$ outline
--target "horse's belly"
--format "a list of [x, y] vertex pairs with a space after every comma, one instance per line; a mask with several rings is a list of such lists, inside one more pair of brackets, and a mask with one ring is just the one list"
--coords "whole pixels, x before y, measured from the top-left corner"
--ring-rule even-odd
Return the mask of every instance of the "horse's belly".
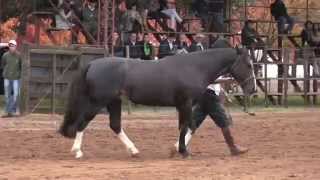
[[159, 90], [149, 90], [151, 89], [145, 90], [147, 89], [142, 90], [137, 89], [135, 90], [131, 90], [131, 92], [127, 95], [129, 99], [133, 102], [137, 104], [147, 105], [154, 106], [174, 106], [174, 100], [173, 93], [170, 92], [166, 90], [163, 91]]

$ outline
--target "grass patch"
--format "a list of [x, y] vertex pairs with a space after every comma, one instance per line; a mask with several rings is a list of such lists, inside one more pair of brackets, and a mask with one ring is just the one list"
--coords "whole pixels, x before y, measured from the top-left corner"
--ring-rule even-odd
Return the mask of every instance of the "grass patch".
[[[288, 97], [288, 108], [281, 106], [273, 106], [270, 102], [267, 107], [265, 103], [264, 97], [260, 96], [251, 99], [251, 105], [250, 109], [254, 111], [273, 112], [282, 112], [300, 110], [304, 110], [307, 108], [320, 108], [320, 97], [317, 105], [305, 105], [304, 99], [300, 96], [292, 96]], [[122, 108], [123, 112], [130, 112], [128, 111], [137, 112], [170, 112], [175, 111], [175, 107], [154, 107], [148, 106], [138, 105], [131, 103], [130, 106], [126, 99], [123, 99], [123, 106]], [[51, 98], [46, 98], [38, 106], [35, 111], [37, 113], [51, 113]], [[225, 106], [229, 111], [236, 112], [240, 112], [244, 109], [239, 104], [236, 99], [233, 99], [233, 103]], [[65, 99], [56, 99], [55, 101], [56, 109], [56, 113], [63, 113], [65, 104]], [[0, 96], [0, 109], [2, 112], [5, 106], [5, 101], [4, 96]], [[32, 110], [34, 106], [29, 108]]]

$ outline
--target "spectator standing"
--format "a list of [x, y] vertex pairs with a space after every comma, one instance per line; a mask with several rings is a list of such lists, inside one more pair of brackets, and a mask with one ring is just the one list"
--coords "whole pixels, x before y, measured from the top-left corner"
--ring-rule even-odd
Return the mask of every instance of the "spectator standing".
[[191, 9], [194, 13], [197, 16], [201, 18], [205, 31], [223, 32], [227, 31], [224, 25], [224, 18], [225, 0], [218, 0], [210, 1], [210, 2], [206, 0], [194, 0], [191, 4]]
[[160, 7], [159, 11], [163, 13], [169, 17], [171, 21], [170, 26], [171, 29], [177, 29], [177, 21], [181, 27], [183, 23], [183, 20], [178, 13], [177, 14], [176, 8], [173, 2], [168, 2], [168, 0], [159, 0], [159, 3]]
[[143, 41], [139, 42], [138, 45], [140, 46], [142, 54], [141, 52], [141, 59], [146, 60], [152, 60], [153, 54], [153, 46], [150, 42], [150, 39], [149, 34], [145, 33], [143, 36]]
[[[137, 34], [135, 33], [131, 33], [129, 39], [129, 40], [126, 44], [126, 46], [129, 46], [129, 57], [132, 58], [140, 58], [141, 56], [141, 48], [137, 41]], [[128, 57], [126, 53], [126, 49], [125, 52], [125, 57]]]
[[189, 51], [191, 52], [200, 51], [204, 51], [206, 49], [203, 43], [203, 41], [205, 37], [203, 34], [196, 34], [194, 37], [194, 39], [191, 44], [190, 49]]
[[273, 55], [274, 54], [270, 51], [266, 51], [266, 44], [261, 38], [257, 31], [255, 29], [253, 25], [254, 25], [252, 20], [247, 20], [246, 19], [245, 24], [241, 32], [241, 41], [242, 45], [249, 49], [251, 57], [254, 61], [255, 63], [256, 61], [255, 50], [263, 50], [263, 54], [261, 58], [262, 61], [268, 61], [267, 58], [267, 54], [274, 60], [278, 59]]
[[98, 29], [98, 14], [97, 1], [95, 0], [88, 0], [83, 9], [82, 12], [83, 25], [86, 30], [96, 39], [97, 39]]
[[70, 42], [70, 36], [73, 42], [75, 38], [76, 37], [73, 37], [71, 32], [70, 31], [71, 29], [75, 27], [74, 20], [75, 14], [73, 10], [72, 10], [70, 6], [69, 1], [60, 0], [58, 3], [58, 12], [55, 16], [55, 20], [56, 28], [60, 30], [55, 33], [57, 33], [59, 38], [58, 40], [59, 44], [63, 45], [64, 44], [69, 44]]
[[212, 18], [213, 27], [216, 33], [217, 32], [221, 32], [219, 33], [226, 32], [226, 29], [224, 25], [224, 14], [225, 4], [225, 0], [215, 0], [209, 4], [209, 8], [210, 13], [209, 14], [213, 19]]
[[301, 33], [302, 45], [304, 47], [307, 45], [312, 48], [310, 49], [306, 49], [305, 53], [310, 52], [310, 57], [305, 57], [308, 58], [313, 58], [313, 66], [314, 74], [319, 77], [320, 75], [320, 62], [314, 57], [320, 57], [320, 38], [318, 35], [318, 31], [312, 21], [307, 21], [305, 24], [304, 28]]
[[301, 33], [302, 45], [305, 46], [306, 44], [310, 46], [311, 47], [320, 47], [320, 37], [318, 35], [317, 29], [315, 27], [312, 21], [307, 21], [304, 26], [304, 28]]
[[124, 57], [125, 53], [124, 55], [124, 48], [122, 43], [121, 42], [120, 38], [119, 33], [115, 32], [113, 32], [112, 37], [113, 53], [114, 56], [117, 57]]
[[[142, 8], [144, 8], [144, 13], [143, 13], [145, 17], [145, 22], [143, 23], [147, 24], [147, 18], [150, 17], [151, 19], [155, 19], [160, 25], [163, 29], [165, 31], [174, 32], [174, 30], [168, 26], [166, 20], [168, 17], [167, 15], [162, 12], [161, 13], [160, 7], [159, 0], [140, 0], [141, 3], [144, 3], [144, 6], [140, 6], [140, 10]], [[144, 26], [147, 27], [147, 25]], [[142, 2], [143, 1], [145, 2]]]
[[171, 33], [173, 34], [169, 34], [169, 37], [168, 37], [164, 35], [164, 39], [160, 42], [159, 51], [159, 57], [160, 59], [166, 56], [170, 56], [176, 54], [178, 47], [177, 43], [176, 42], [175, 34]]
[[72, 21], [74, 14], [73, 10], [70, 7], [68, 3], [63, 1], [59, 1], [58, 8], [58, 13], [60, 13], [55, 16], [56, 26], [57, 28], [66, 30], [70, 30], [74, 24], [73, 25]]
[[136, 3], [129, 3], [131, 4], [127, 4], [127, 6], [128, 10], [124, 12], [122, 16], [121, 15], [120, 30], [122, 32], [124, 37], [123, 39], [125, 42], [128, 41], [129, 34], [132, 33], [137, 33], [142, 32], [143, 21], [142, 17], [136, 8]]
[[179, 51], [184, 53], [188, 53], [190, 46], [189, 48], [188, 40], [187, 36], [185, 34], [181, 33], [180, 35], [179, 33], [179, 37], [177, 43]]
[[17, 114], [18, 112], [18, 99], [20, 88], [21, 69], [22, 63], [21, 55], [20, 54], [17, 50], [17, 42], [14, 40], [10, 40], [8, 44], [9, 44], [9, 51], [5, 53], [2, 57], [2, 62], [3, 72], [4, 82], [5, 96], [6, 110], [5, 108], [6, 113], [1, 117], [11, 117]]
[[[270, 6], [272, 16], [274, 17], [277, 22], [278, 29], [278, 33], [281, 34], [291, 34], [292, 30], [294, 26], [294, 22], [293, 18], [288, 15], [287, 9], [283, 1], [281, 0], [276, 0], [271, 4], [271, 8]], [[287, 28], [285, 28], [285, 25], [288, 24]]]

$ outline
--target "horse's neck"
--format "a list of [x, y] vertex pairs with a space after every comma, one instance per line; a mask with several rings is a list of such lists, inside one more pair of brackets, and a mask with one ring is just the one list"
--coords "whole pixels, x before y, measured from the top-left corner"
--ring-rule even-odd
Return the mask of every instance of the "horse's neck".
[[222, 53], [219, 53], [219, 51], [214, 51], [214, 50], [201, 53], [201, 54], [198, 59], [195, 60], [199, 62], [199, 63], [195, 64], [205, 73], [208, 79], [209, 83], [212, 83], [220, 76], [227, 73], [229, 68], [232, 66], [236, 59], [231, 51], [231, 49], [226, 49], [225, 53], [222, 49], [220, 52]]

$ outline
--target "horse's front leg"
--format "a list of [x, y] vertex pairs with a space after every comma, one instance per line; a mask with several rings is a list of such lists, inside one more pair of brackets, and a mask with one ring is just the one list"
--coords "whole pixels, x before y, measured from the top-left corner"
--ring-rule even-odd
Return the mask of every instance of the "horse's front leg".
[[75, 158], [81, 158], [83, 157], [83, 153], [81, 149], [82, 144], [83, 140], [84, 130], [86, 126], [87, 126], [90, 121], [85, 121], [83, 122], [77, 127], [77, 131], [75, 139], [73, 145], [71, 149], [71, 152], [75, 153]]
[[178, 108], [179, 116], [179, 126], [180, 130], [179, 143], [179, 153], [182, 154], [183, 157], [187, 157], [189, 156], [189, 152], [187, 151], [185, 138], [188, 131], [188, 126], [191, 122], [192, 118], [192, 101], [190, 100], [186, 100], [177, 107]]
[[73, 145], [71, 149], [71, 152], [74, 152], [76, 154], [75, 157], [76, 158], [78, 159], [79, 158], [83, 157], [83, 153], [81, 149], [81, 147], [83, 139], [83, 131], [79, 132], [81, 131], [77, 131], [75, 139]]
[[95, 117], [97, 113], [100, 109], [97, 107], [98, 108], [94, 108], [90, 107], [92, 108], [87, 109], [87, 112], [82, 114], [82, 115], [78, 117], [82, 119], [83, 120], [80, 120], [77, 126], [77, 131], [75, 139], [73, 145], [71, 149], [71, 152], [74, 152], [77, 159], [83, 157], [83, 153], [81, 149], [82, 144], [83, 140], [84, 131], [87, 126], [91, 120]]
[[121, 100], [116, 100], [114, 101], [108, 105], [107, 106], [108, 112], [109, 110], [110, 120], [110, 127], [117, 135], [117, 136], [120, 140], [126, 147], [127, 149], [133, 157], [134, 157], [138, 156], [139, 152], [139, 151], [134, 144], [129, 138], [121, 127]]

